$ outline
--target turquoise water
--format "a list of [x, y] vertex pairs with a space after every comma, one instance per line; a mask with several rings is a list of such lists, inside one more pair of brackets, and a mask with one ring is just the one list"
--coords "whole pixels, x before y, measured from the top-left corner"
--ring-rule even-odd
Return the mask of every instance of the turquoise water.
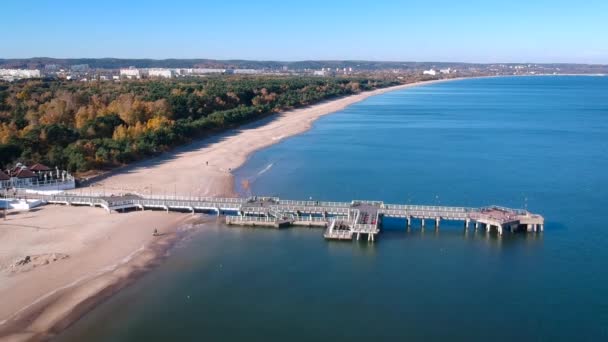
[[608, 205], [608, 77], [519, 77], [466, 80], [423, 86], [377, 96], [318, 120], [311, 130], [254, 154], [237, 173], [237, 180], [250, 179], [253, 194], [276, 195], [285, 198], [331, 200], [376, 199], [389, 202], [477, 206], [493, 204], [527, 208], [546, 217], [545, 234], [494, 235], [463, 231], [460, 223], [445, 223], [437, 233], [431, 229], [406, 232], [403, 220], [388, 220], [376, 244], [324, 242], [321, 230], [301, 228], [280, 230], [228, 228], [219, 223], [211, 226], [177, 249], [164, 264], [94, 310], [57, 338], [61, 341], [148, 341], [185, 340], [234, 341], [251, 340], [284, 341], [336, 340], [340, 341], [399, 340], [569, 340], [596, 341], [608, 339], [607, 209]]

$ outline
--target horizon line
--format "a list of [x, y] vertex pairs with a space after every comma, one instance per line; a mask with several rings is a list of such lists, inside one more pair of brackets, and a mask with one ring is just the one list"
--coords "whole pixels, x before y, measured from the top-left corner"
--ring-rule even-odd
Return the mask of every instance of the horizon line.
[[34, 57], [0, 57], [0, 60], [19, 60], [42, 59], [52, 59], [65, 60], [86, 59], [101, 60], [105, 59], [124, 60], [144, 60], [155, 61], [178, 60], [200, 60], [226, 62], [235, 61], [262, 62], [287, 63], [312, 62], [365, 62], [388, 63], [409, 63], [430, 64], [434, 63], [449, 64], [478, 64], [482, 65], [497, 64], [531, 64], [578, 65], [608, 66], [608, 63], [563, 62], [535, 62], [531, 61], [523, 62], [474, 62], [452, 61], [436, 61], [396, 60], [359, 59], [302, 59], [292, 60], [270, 59], [258, 59], [236, 58], [223, 59], [199, 57], [187, 58], [176, 58], [172, 57], [164, 58], [136, 57], [58, 57], [36, 56]]

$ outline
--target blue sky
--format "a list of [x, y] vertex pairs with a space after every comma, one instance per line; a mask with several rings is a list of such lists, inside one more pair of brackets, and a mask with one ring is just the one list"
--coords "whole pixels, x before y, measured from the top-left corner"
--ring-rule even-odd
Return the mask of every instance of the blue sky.
[[408, 61], [521, 62], [571, 62], [608, 64], [608, 0], [562, 1], [521, 0], [501, 1], [447, 1], [437, 0], [417, 1], [359, 0], [345, 1], [319, 0], [297, 1], [256, 0], [246, 1], [181, 1], [134, 1], [2, 0], [0, 20], [0, 58], [15, 58], [41, 56], [58, 57], [179, 58], [253, 59], [264, 60], [351, 59]]

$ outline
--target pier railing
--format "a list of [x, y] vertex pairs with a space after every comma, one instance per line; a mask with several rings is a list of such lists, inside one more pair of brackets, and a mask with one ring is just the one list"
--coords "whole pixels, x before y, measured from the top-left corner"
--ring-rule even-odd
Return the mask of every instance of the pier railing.
[[[412, 218], [422, 220], [421, 225], [424, 226], [424, 219], [434, 219], [437, 230], [441, 220], [460, 220], [465, 222], [466, 228], [472, 220], [476, 226], [483, 223], [486, 227], [496, 227], [501, 233], [504, 226], [512, 229], [526, 225], [528, 230], [543, 229], [544, 220], [542, 216], [524, 210], [493, 206], [481, 208], [457, 207], [425, 205], [410, 205], [388, 204], [378, 201], [355, 201], [349, 202], [305, 201], [281, 200], [275, 197], [227, 198], [183, 196], [166, 196], [129, 194], [114, 196], [103, 196], [96, 194], [73, 191], [53, 195], [37, 194], [26, 195], [30, 198], [35, 198], [52, 203], [60, 203], [81, 205], [100, 206], [109, 211], [115, 210], [161, 208], [165, 210], [214, 211], [221, 215], [222, 211], [238, 213], [238, 216], [226, 215], [226, 223], [243, 224], [264, 223], [278, 227], [283, 225], [294, 224], [321, 226], [340, 220], [341, 229], [335, 229], [325, 232], [337, 239], [346, 238], [354, 233], [372, 235], [378, 234], [380, 230], [379, 223], [381, 216], [387, 217], [406, 218], [408, 227]], [[372, 242], [374, 236], [368, 237]]]
[[244, 216], [226, 216], [226, 223], [230, 224], [231, 223], [255, 222], [266, 223], [273, 223], [277, 222], [277, 219], [273, 217], [266, 217]]

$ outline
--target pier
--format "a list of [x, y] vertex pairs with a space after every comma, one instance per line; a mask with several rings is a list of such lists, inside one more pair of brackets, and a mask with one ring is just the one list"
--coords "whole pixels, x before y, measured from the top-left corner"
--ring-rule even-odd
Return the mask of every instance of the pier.
[[37, 195], [38, 199], [54, 204], [81, 205], [100, 207], [110, 212], [129, 210], [159, 210], [187, 212], [209, 212], [225, 216], [226, 224], [230, 225], [271, 227], [278, 228], [293, 226], [319, 227], [324, 229], [324, 238], [330, 240], [359, 240], [363, 238], [371, 242], [375, 241], [382, 228], [382, 220], [386, 217], [405, 219], [405, 229], [411, 229], [417, 221], [419, 229], [425, 229], [427, 223], [431, 223], [434, 229], [439, 229], [442, 221], [459, 221], [463, 223], [463, 229], [483, 229], [487, 232], [495, 231], [501, 235], [506, 231], [540, 232], [544, 230], [544, 217], [522, 209], [514, 209], [497, 206], [491, 206], [478, 208], [464, 207], [389, 204], [379, 201], [354, 200], [350, 202], [307, 201], [283, 200], [275, 197], [224, 198], [208, 197], [191, 197], [140, 195], [123, 195], [117, 196], [87, 195], [75, 193], [62, 193], [55, 195]]

